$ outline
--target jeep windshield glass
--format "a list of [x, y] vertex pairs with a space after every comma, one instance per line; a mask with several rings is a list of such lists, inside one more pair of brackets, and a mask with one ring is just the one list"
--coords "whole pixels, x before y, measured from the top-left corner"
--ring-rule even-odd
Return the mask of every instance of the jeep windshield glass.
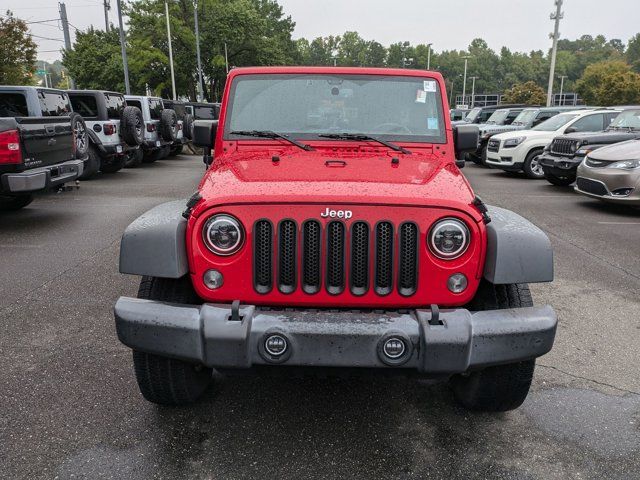
[[577, 114], [559, 114], [547, 120], [532, 128], [531, 130], [538, 131], [553, 131], [557, 130], [567, 124], [568, 122], [577, 117]]
[[622, 112], [613, 120], [608, 128], [609, 129], [617, 130], [621, 129], [636, 130], [640, 130], [640, 110], [627, 110]]
[[468, 113], [464, 119], [467, 122], [472, 123], [476, 120], [479, 115], [481, 111], [481, 107], [476, 107], [471, 110]]
[[507, 117], [509, 112], [508, 110], [496, 110], [489, 118], [486, 123], [491, 124], [502, 125]]
[[240, 75], [235, 78], [231, 87], [225, 126], [226, 138], [237, 139], [242, 137], [233, 135], [234, 131], [265, 131], [276, 132], [291, 139], [308, 140], [326, 140], [321, 134], [356, 134], [369, 136], [389, 142], [409, 142], [446, 143], [441, 95], [437, 81], [426, 77], [413, 77], [373, 75], [327, 74], [258, 74], [252, 75]]
[[512, 123], [512, 125], [517, 126], [527, 125], [532, 123], [538, 111], [537, 109], [533, 109], [527, 110], [525, 109], [516, 117]]

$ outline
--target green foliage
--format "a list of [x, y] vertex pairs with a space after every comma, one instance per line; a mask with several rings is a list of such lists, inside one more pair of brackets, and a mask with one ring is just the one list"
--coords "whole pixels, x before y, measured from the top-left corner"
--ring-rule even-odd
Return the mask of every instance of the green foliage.
[[29, 34], [28, 26], [24, 21], [13, 16], [12, 11], [7, 11], [5, 17], [0, 17], [0, 68], [0, 84], [11, 85], [28, 85], [33, 83], [36, 66], [35, 66], [37, 46]]
[[546, 94], [543, 88], [542, 88], [532, 80], [524, 83], [518, 83], [514, 85], [509, 89], [505, 91], [503, 98], [503, 103], [520, 103], [530, 105], [544, 105], [546, 102]]
[[612, 105], [635, 104], [640, 103], [640, 75], [632, 71], [631, 67], [623, 61], [611, 61], [597, 63], [587, 67], [582, 77], [576, 84], [577, 91], [588, 104], [605, 105]]
[[629, 40], [628, 47], [626, 52], [626, 56], [627, 62], [631, 65], [635, 72], [640, 73], [640, 33], [637, 34]]

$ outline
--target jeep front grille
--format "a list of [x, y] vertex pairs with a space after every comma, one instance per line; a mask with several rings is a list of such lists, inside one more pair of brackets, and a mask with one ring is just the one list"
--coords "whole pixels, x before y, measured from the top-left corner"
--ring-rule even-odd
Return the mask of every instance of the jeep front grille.
[[551, 154], [566, 155], [573, 156], [578, 148], [577, 141], [568, 139], [557, 138], [552, 141], [551, 146]]
[[[253, 281], [255, 290], [261, 294], [268, 294], [275, 285], [281, 293], [291, 293], [300, 288], [307, 294], [315, 294], [324, 288], [328, 294], [339, 295], [347, 291], [356, 296], [364, 295], [372, 289], [378, 295], [388, 295], [396, 289], [403, 297], [416, 294], [418, 280], [419, 232], [417, 225], [411, 222], [401, 223], [397, 232], [392, 222], [382, 221], [371, 227], [368, 223], [360, 221], [353, 222], [349, 229], [344, 222], [335, 220], [323, 225], [318, 220], [308, 220], [299, 225], [292, 219], [279, 222], [275, 231], [271, 222], [267, 220], [259, 220], [254, 224], [253, 245], [254, 264]], [[275, 267], [277, 274], [271, 273]]]

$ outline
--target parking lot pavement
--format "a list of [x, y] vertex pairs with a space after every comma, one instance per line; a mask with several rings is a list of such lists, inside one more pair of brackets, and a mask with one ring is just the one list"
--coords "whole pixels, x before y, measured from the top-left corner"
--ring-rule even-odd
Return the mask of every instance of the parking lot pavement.
[[118, 240], [128, 222], [159, 202], [190, 196], [203, 170], [199, 158], [184, 156], [82, 183], [79, 190], [42, 196], [22, 212], [0, 215], [0, 368], [0, 479], [81, 479], [378, 478], [544, 479], [591, 478], [621, 479], [640, 478], [640, 297], [640, 212], [606, 206], [563, 189], [469, 165], [464, 171], [485, 202], [509, 208], [532, 220], [549, 234], [556, 251], [556, 282], [532, 287], [536, 303], [551, 303], [559, 313], [560, 321], [555, 350], [539, 360], [532, 392], [521, 409], [501, 415], [473, 414], [455, 406], [447, 387], [405, 379], [302, 380], [246, 377], [227, 378], [194, 407], [177, 409], [159, 408], [142, 400], [133, 377], [130, 352], [116, 339], [112, 315], [113, 302], [121, 294], [135, 295], [138, 279], [117, 274]]

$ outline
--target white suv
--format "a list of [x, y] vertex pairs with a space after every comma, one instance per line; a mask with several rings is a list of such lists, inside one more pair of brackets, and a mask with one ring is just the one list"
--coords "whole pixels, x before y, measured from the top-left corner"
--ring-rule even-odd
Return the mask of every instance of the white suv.
[[620, 111], [615, 109], [596, 109], [592, 110], [580, 110], [561, 113], [543, 122], [529, 130], [523, 130], [504, 133], [492, 136], [487, 144], [487, 165], [506, 171], [515, 172], [524, 171], [527, 177], [535, 179], [544, 178], [544, 173], [538, 159], [543, 150], [555, 137], [566, 133], [579, 132], [594, 132], [604, 130]]
[[128, 106], [137, 106], [141, 111], [145, 126], [144, 131], [144, 140], [141, 145], [141, 150], [132, 153], [127, 160], [125, 165], [130, 168], [138, 166], [141, 162], [149, 163], [167, 157], [170, 153], [172, 143], [176, 140], [178, 132], [178, 120], [175, 111], [165, 108], [161, 98], [156, 97], [125, 95], [126, 102]]

